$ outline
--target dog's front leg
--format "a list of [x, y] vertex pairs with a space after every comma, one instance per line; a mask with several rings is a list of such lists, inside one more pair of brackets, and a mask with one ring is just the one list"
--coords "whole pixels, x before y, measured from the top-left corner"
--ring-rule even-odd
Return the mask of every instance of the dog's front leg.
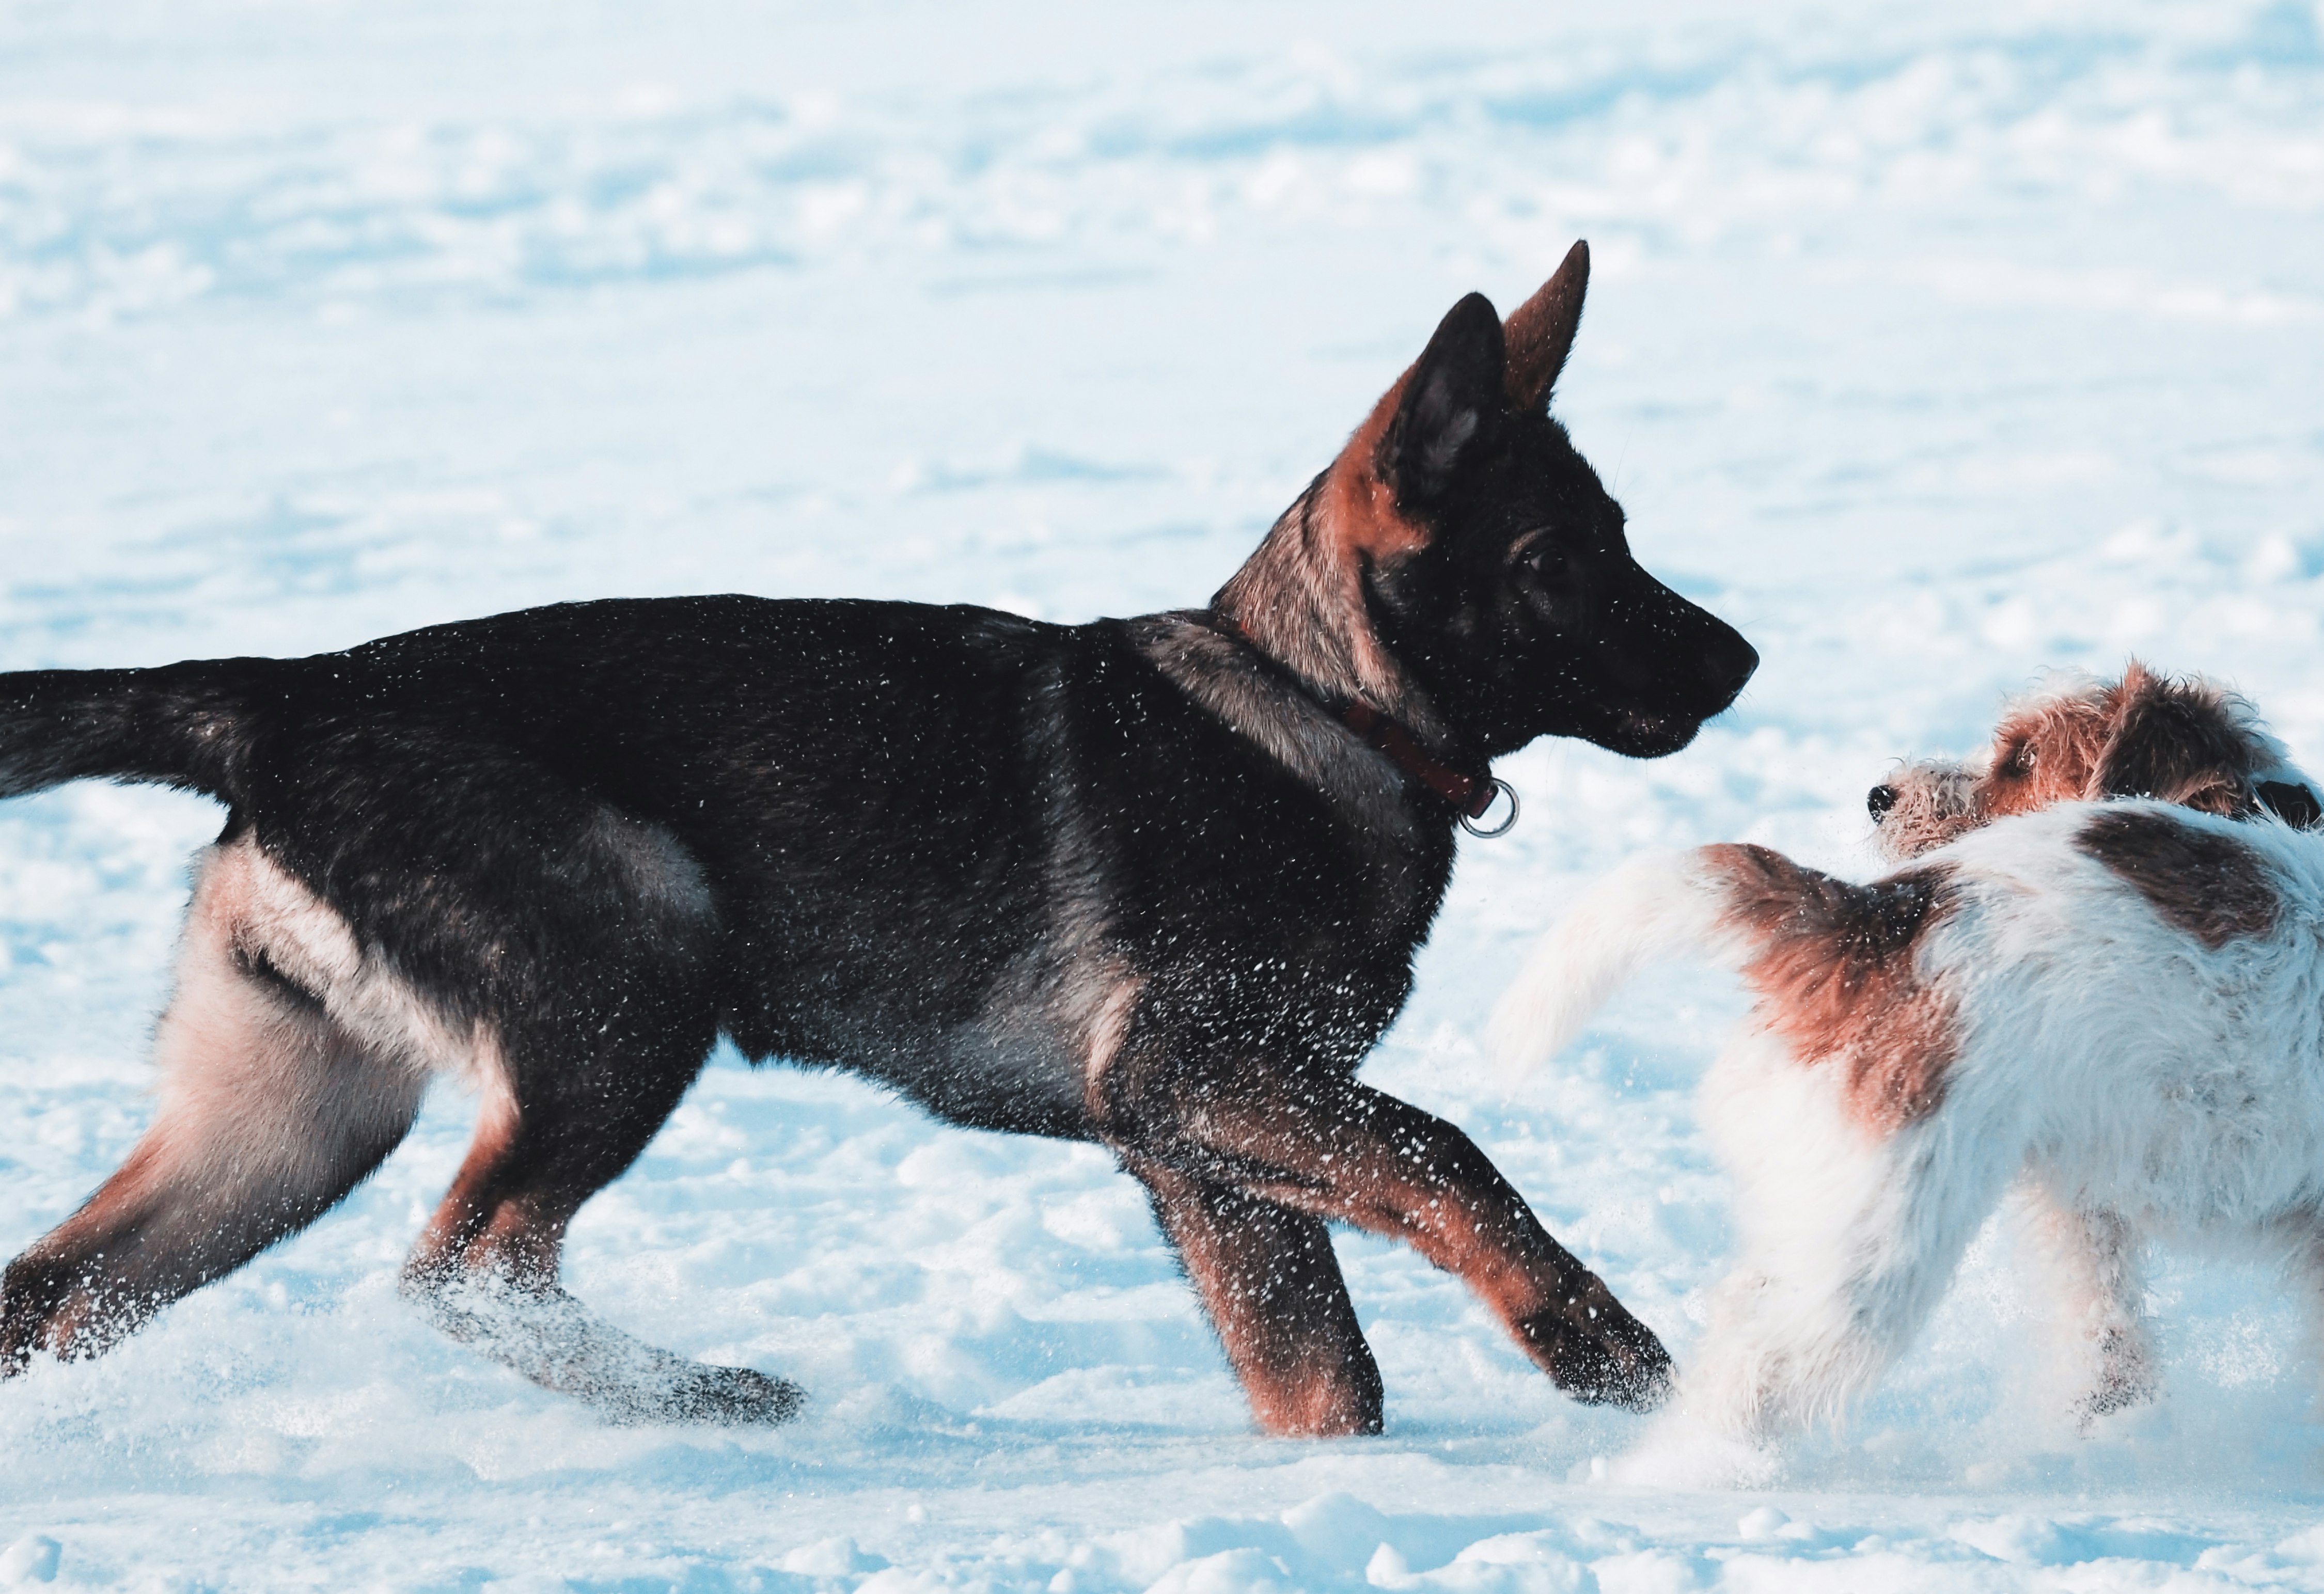
[[2144, 1289], [2138, 1264], [2139, 1235], [2118, 1212], [2078, 1203], [2036, 1183], [2024, 1193], [2026, 1236], [2034, 1258], [2048, 1271], [2057, 1295], [2061, 1347], [2069, 1360], [2073, 1381], [2071, 1414], [2084, 1433], [2100, 1417], [2152, 1401], [2157, 1389], [2155, 1358], [2142, 1307]]
[[1376, 1364], [1360, 1329], [1323, 1221], [1201, 1178], [1157, 1159], [1125, 1152], [1121, 1164], [1148, 1189], [1157, 1217], [1211, 1319], [1260, 1427], [1273, 1436], [1308, 1437], [1378, 1433], [1382, 1424], [1382, 1386]]
[[1583, 1401], [1646, 1410], [1659, 1404], [1667, 1391], [1671, 1361], [1656, 1337], [1539, 1223], [1526, 1203], [1471, 1140], [1453, 1126], [1382, 1092], [1342, 1079], [1305, 1077], [1259, 1091], [1244, 1082], [1186, 1086], [1170, 1102], [1178, 1145], [1167, 1159], [1191, 1175], [1270, 1202], [1403, 1240], [1468, 1285], [1499, 1315], [1525, 1352], [1566, 1392]]

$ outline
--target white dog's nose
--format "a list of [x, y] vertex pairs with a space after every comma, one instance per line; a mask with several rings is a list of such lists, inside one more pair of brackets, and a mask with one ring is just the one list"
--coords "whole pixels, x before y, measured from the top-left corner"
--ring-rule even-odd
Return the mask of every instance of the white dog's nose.
[[1867, 807], [1873, 820], [1877, 823], [1895, 806], [1899, 795], [1894, 788], [1885, 783], [1870, 788], [1867, 797]]

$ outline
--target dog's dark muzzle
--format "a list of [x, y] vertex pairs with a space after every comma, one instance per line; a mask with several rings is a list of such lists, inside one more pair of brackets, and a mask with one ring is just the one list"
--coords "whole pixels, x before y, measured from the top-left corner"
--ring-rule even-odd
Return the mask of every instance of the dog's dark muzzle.
[[1729, 708], [1757, 670], [1760, 656], [1738, 631], [1634, 566], [1627, 592], [1606, 606], [1597, 631], [1594, 679], [1586, 685], [1581, 733], [1598, 744], [1630, 758], [1660, 758], [1689, 744], [1704, 722]]
[[1666, 712], [1708, 720], [1732, 705], [1758, 667], [1760, 655], [1736, 629], [1638, 568], [1641, 588], [1629, 608], [1632, 624], [1623, 629], [1626, 651], [1644, 668], [1639, 672], [1673, 699], [1662, 707]]
[[1738, 631], [1706, 611], [1655, 582], [1653, 596], [1658, 623], [1647, 628], [1648, 637], [1659, 632], [1666, 640], [1650, 654], [1647, 692], [1663, 699], [1659, 704], [1632, 705], [1632, 718], [1692, 722], [1687, 733], [1731, 706], [1757, 669], [1760, 655]]

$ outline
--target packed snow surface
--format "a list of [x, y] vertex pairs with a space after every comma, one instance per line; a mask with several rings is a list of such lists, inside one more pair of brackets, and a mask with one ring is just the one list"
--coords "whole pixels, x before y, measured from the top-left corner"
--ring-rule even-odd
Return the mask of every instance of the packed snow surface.
[[[1513, 306], [1585, 235], [1598, 272], [1558, 410], [1626, 505], [1641, 557], [1750, 634], [1766, 663], [1738, 709], [1660, 763], [1545, 742], [1504, 763], [1526, 807], [1513, 836], [1469, 843], [1411, 1006], [1366, 1076], [1465, 1126], [1570, 1243], [1684, 1356], [1729, 1235], [1690, 1091], [1740, 1000], [1712, 974], [1675, 970], [1635, 991], [1550, 1070], [1513, 1084], [1489, 1073], [1477, 1043], [1492, 998], [1577, 885], [1642, 848], [1744, 838], [1867, 871], [1862, 793], [1896, 757], [1973, 746], [2002, 696], [2053, 665], [2202, 669], [2248, 692], [2310, 769], [2324, 758], [2324, 18], [2308, 3], [1971, 0], [1943, 7], [1187, 5], [358, 4], [349, 0], [0, 3], [0, 665], [15, 668], [323, 650], [407, 627], [556, 599], [722, 591], [974, 601], [1064, 621], [1203, 602], [1467, 290]], [[727, 1056], [572, 1236], [570, 1282], [607, 1316], [659, 1343], [799, 1379], [811, 1414], [773, 1433], [609, 1428], [438, 1337], [396, 1300], [392, 1270], [459, 1157], [474, 1105], [448, 1090], [381, 1175], [309, 1233], [173, 1309], [115, 1354], [0, 1386], [0, 1585], [581, 1589], [2324, 1589], [2324, 1439], [2307, 1414], [2319, 1373], [2282, 1280], [2238, 1258], [2172, 1250], [2153, 1272], [2168, 1396], [2079, 1439], [2044, 1400], [2041, 1297], [2022, 1292], [2006, 1221], [1982, 1239], [1933, 1330], [1869, 1406], [1761, 1494], [1650, 1493], [1603, 1480], [1641, 1424], [1562, 1400], [1454, 1283], [1406, 1250], [1351, 1233], [1339, 1245], [1389, 1389], [1385, 1438], [1314, 1445], [1259, 1441], [1134, 1187], [1094, 1148], [948, 1129], [862, 1083]], [[170, 794], [83, 786], [0, 808], [0, 1253], [43, 1232], [114, 1166], [150, 1114], [143, 1049], [210, 804]]]

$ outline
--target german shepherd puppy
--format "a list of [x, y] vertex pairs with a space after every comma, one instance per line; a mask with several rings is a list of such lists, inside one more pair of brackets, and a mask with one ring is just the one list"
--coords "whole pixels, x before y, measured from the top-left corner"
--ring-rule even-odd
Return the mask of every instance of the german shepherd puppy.
[[1487, 761], [1544, 734], [1577, 735], [1638, 758], [1673, 752], [1737, 696], [1757, 659], [1738, 633], [1659, 584], [1630, 558], [1619, 509], [1545, 410], [1583, 303], [1583, 245], [1508, 324], [1471, 294], [1207, 609], [1059, 627], [971, 607], [709, 597], [564, 604], [414, 631], [327, 656], [0, 677], [0, 796], [90, 777], [171, 784], [220, 798], [226, 826], [199, 861], [172, 999], [157, 1028], [161, 1104], [152, 1128], [88, 1202], [5, 1270], [0, 1368], [90, 1354], [327, 1211], [401, 1142], [433, 1074], [465, 1075], [483, 1096], [474, 1146], [401, 1277], [443, 1326], [526, 1376], [622, 1420], [779, 1421], [802, 1398], [792, 1384], [650, 1349], [596, 1320], [558, 1286], [561, 1238], [578, 1207], [631, 1165], [697, 1076], [721, 1033], [748, 1056], [855, 1069], [958, 1124], [1099, 1141], [1143, 1184], [1266, 1431], [1319, 1435], [1377, 1431], [1383, 1396], [1327, 1237], [1333, 1221], [1401, 1238], [1474, 1287], [1534, 1360], [1579, 1399], [1650, 1406], [1666, 1386], [1667, 1356], [1459, 1131], [1352, 1077], [1400, 1006], [1453, 863], [1455, 822], [1492, 797]]

